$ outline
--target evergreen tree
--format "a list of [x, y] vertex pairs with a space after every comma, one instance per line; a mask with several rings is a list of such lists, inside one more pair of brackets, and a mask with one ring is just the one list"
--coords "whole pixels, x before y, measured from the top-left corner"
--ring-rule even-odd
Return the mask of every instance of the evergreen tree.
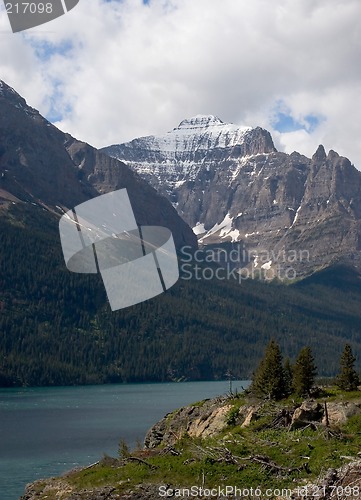
[[285, 391], [286, 395], [290, 395], [292, 393], [293, 387], [293, 369], [289, 358], [286, 358], [284, 365], [285, 385]]
[[298, 395], [302, 396], [309, 395], [310, 391], [314, 384], [314, 380], [317, 373], [317, 370], [312, 353], [311, 348], [307, 346], [307, 347], [302, 348], [296, 360], [293, 371], [293, 386], [294, 392]]
[[346, 391], [351, 391], [356, 390], [360, 382], [358, 374], [354, 368], [354, 364], [356, 360], [352, 352], [351, 346], [348, 344], [346, 344], [343, 352], [340, 359], [340, 372], [336, 379], [336, 383], [339, 388]]
[[271, 340], [266, 349], [264, 357], [261, 361], [254, 375], [250, 389], [251, 393], [260, 396], [265, 396], [271, 399], [280, 399], [285, 396], [285, 375], [282, 360], [282, 356], [279, 345], [273, 340]]

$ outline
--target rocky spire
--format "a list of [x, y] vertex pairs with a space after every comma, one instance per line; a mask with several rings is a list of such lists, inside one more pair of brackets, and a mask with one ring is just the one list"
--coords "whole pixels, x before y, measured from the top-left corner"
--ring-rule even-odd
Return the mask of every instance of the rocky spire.
[[312, 157], [312, 160], [320, 161], [324, 161], [326, 158], [326, 153], [323, 145], [319, 145], [316, 151]]

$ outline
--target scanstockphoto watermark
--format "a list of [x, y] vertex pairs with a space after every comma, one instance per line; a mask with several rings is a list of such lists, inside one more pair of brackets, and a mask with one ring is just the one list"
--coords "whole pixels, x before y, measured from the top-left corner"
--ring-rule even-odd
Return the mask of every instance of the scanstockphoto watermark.
[[310, 252], [306, 249], [297, 250], [293, 249], [269, 250], [251, 250], [240, 244], [230, 250], [220, 247], [205, 248], [194, 251], [188, 246], [183, 246], [180, 256], [180, 275], [183, 280], [211, 280], [216, 279], [221, 281], [234, 279], [240, 283], [245, 280], [252, 279], [261, 279], [267, 281], [271, 281], [276, 279], [282, 281], [288, 281], [297, 279], [297, 269], [300, 264], [310, 261]]
[[269, 488], [265, 489], [249, 487], [241, 487], [233, 485], [221, 486], [207, 488], [194, 485], [188, 488], [171, 488], [163, 485], [158, 488], [159, 497], [164, 498], [219, 498], [244, 498], [258, 500], [262, 498], [289, 498], [293, 495], [291, 489], [287, 488]]

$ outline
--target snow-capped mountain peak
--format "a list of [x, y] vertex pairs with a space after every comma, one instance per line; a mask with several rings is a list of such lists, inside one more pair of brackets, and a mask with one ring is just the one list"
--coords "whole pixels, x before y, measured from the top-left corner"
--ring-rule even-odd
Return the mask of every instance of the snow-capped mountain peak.
[[223, 121], [217, 117], [213, 115], [205, 115], [199, 114], [189, 118], [185, 119], [173, 130], [186, 129], [194, 129], [207, 127], [212, 126], [220, 126], [225, 125]]
[[197, 115], [191, 118], [183, 120], [178, 126], [164, 136], [169, 139], [174, 138], [183, 138], [183, 142], [180, 140], [174, 142], [174, 147], [177, 149], [182, 146], [189, 151], [202, 148], [207, 149], [215, 147], [220, 148], [234, 147], [243, 143], [245, 136], [253, 129], [250, 127], [237, 125], [230, 123], [225, 123], [217, 117], [213, 115]]
[[[198, 115], [184, 120], [173, 130], [161, 136], [152, 136], [133, 140], [129, 143], [105, 148], [105, 152], [124, 161], [163, 194], [170, 199], [178, 212], [193, 229], [201, 244], [240, 244], [254, 255], [253, 267], [265, 271], [282, 266], [297, 269], [297, 273], [306, 274], [324, 266], [347, 254], [357, 255], [361, 263], [359, 248], [361, 229], [361, 175], [348, 160], [331, 151], [327, 154], [321, 145], [311, 160], [298, 153], [288, 154], [276, 151], [270, 133], [260, 127], [252, 128], [225, 123], [213, 115]], [[298, 250], [300, 257], [293, 261], [292, 253]]]
[[239, 162], [242, 157], [247, 157], [276, 151], [271, 136], [267, 131], [260, 128], [245, 127], [230, 123], [225, 123], [215, 115], [197, 115], [182, 121], [175, 129], [159, 136], [149, 136], [136, 139], [128, 143], [111, 146], [103, 149], [107, 154], [125, 162], [163, 193], [171, 197], [172, 201], [176, 203], [176, 196], [174, 191], [186, 181], [194, 181], [199, 174], [200, 170], [213, 171], [225, 162], [232, 164], [236, 163], [235, 168], [240, 164]]

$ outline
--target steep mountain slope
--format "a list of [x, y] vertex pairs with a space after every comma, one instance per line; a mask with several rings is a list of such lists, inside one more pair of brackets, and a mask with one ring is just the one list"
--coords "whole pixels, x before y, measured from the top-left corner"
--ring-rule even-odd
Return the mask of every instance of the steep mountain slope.
[[[317, 274], [292, 287], [255, 281], [240, 282], [231, 276], [228, 280], [201, 280], [185, 278], [165, 294], [133, 307], [112, 313], [107, 305], [104, 287], [99, 276], [70, 273], [65, 267], [59, 239], [58, 218], [62, 211], [101, 193], [122, 187], [128, 187], [139, 222], [169, 225], [179, 245], [193, 245], [195, 236], [167, 200], [161, 197], [138, 176], [123, 164], [58, 130], [27, 105], [14, 90], [2, 83], [0, 92], [0, 385], [40, 385], [132, 381], [224, 378], [228, 369], [240, 377], [249, 377], [270, 337], [275, 337], [285, 348], [285, 353], [292, 358], [303, 344], [311, 345], [320, 367], [320, 373], [328, 375], [335, 372], [344, 342], [351, 341], [356, 355], [361, 356], [360, 325], [360, 282], [358, 275], [345, 268]], [[340, 175], [335, 180], [338, 197], [349, 197], [356, 185], [357, 176], [349, 183], [348, 167], [342, 159], [326, 159], [320, 150], [313, 166], [313, 181], [318, 190], [324, 189], [320, 175], [329, 163], [339, 162]], [[275, 152], [267, 132], [258, 129], [248, 143], [249, 131], [239, 137], [251, 161], [282, 154]], [[293, 170], [302, 177], [303, 157], [293, 155]], [[238, 147], [229, 136], [230, 152]], [[295, 203], [300, 203], [300, 193], [295, 191]], [[215, 160], [209, 172], [218, 171]], [[298, 215], [300, 222], [304, 216], [299, 209]], [[219, 217], [224, 217], [219, 203]], [[262, 149], [270, 149], [268, 153], [261, 154]], [[349, 238], [346, 226], [345, 241]]]
[[339, 365], [339, 357], [346, 342], [350, 342], [357, 359], [361, 360], [361, 283], [358, 275], [343, 267], [323, 271], [292, 285], [268, 284], [253, 280], [239, 281], [231, 277], [227, 280], [182, 279], [167, 292], [143, 303], [115, 312], [110, 310], [100, 276], [71, 273], [65, 268], [60, 246], [57, 220], [40, 207], [22, 203], [9, 206], [9, 217], [0, 217], [0, 386], [27, 385], [66, 385], [92, 383], [224, 379], [229, 369], [236, 378], [249, 379], [262, 354], [271, 337], [279, 342], [285, 355], [293, 359], [302, 346], [311, 345], [321, 375], [335, 375]]
[[361, 173], [354, 168], [349, 160], [332, 151], [327, 154], [321, 145], [311, 159], [295, 152], [290, 155], [276, 151], [269, 133], [261, 128], [250, 129], [224, 123], [212, 116], [197, 116], [183, 122], [171, 132], [159, 137], [152, 136], [133, 140], [129, 143], [107, 147], [102, 150], [113, 156], [122, 160], [169, 197], [180, 215], [191, 225], [203, 244], [238, 242], [245, 249], [243, 263], [254, 269], [269, 270], [277, 275], [292, 267], [292, 275], [303, 276], [341, 259], [359, 266], [360, 255], [361, 217]]
[[178, 247], [186, 244], [196, 245], [195, 237], [189, 227], [178, 215], [169, 202], [121, 162], [117, 161], [89, 146], [60, 131], [39, 114], [36, 110], [27, 105], [24, 99], [4, 82], [0, 82], [0, 207], [5, 207], [11, 202], [29, 202], [40, 205], [59, 213], [100, 194], [126, 187], [128, 191], [138, 224], [167, 226], [171, 229]]

